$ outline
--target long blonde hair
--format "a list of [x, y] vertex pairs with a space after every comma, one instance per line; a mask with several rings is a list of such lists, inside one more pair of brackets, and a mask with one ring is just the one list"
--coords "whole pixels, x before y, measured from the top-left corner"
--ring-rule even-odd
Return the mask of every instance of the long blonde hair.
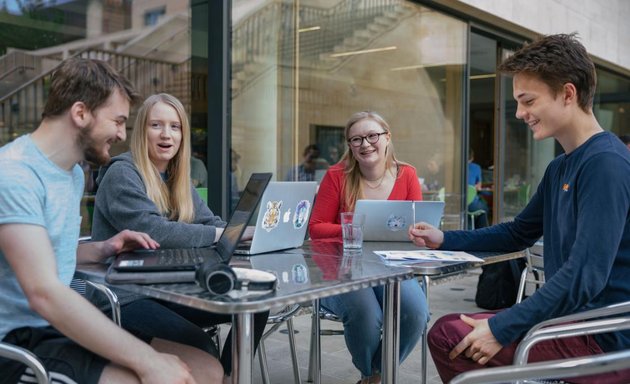
[[[146, 188], [149, 199], [155, 203], [161, 214], [168, 215], [169, 220], [191, 223], [194, 218], [194, 209], [191, 192], [190, 164], [191, 150], [189, 121], [185, 110], [181, 102], [174, 96], [165, 93], [161, 93], [150, 96], [146, 99], [138, 111], [130, 142], [130, 148], [134, 162], [140, 173]], [[181, 122], [182, 132], [182, 137], [179, 149], [173, 159], [168, 162], [167, 169], [168, 179], [164, 183], [157, 168], [149, 158], [148, 143], [148, 125], [149, 115], [153, 107], [160, 102], [165, 103], [175, 109]]]
[[[356, 201], [363, 197], [363, 190], [361, 186], [361, 181], [362, 175], [357, 161], [354, 157], [348, 143], [345, 152], [340, 161], [345, 164], [344, 171], [346, 175], [343, 190], [345, 209], [353, 212]], [[361, 111], [352, 115], [346, 124], [345, 129], [345, 135], [346, 143], [349, 138], [349, 131], [355, 124], [363, 120], [372, 120], [381, 126], [385, 131], [391, 135], [390, 127], [383, 117], [377, 113], [372, 111]], [[385, 150], [386, 161], [385, 168], [387, 172], [394, 164], [404, 164], [396, 159], [393, 145], [391, 138]]]

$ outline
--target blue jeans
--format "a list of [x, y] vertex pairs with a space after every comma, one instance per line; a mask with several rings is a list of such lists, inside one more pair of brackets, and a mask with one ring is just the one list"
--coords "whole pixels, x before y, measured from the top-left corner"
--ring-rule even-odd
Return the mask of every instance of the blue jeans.
[[[383, 286], [360, 290], [322, 299], [320, 302], [321, 306], [340, 317], [344, 326], [344, 337], [354, 365], [361, 373], [362, 377], [368, 377], [381, 372], [381, 331], [383, 323]], [[426, 327], [429, 317], [429, 313], [424, 292], [416, 279], [401, 282], [400, 299], [400, 363], [404, 360], [414, 348]]]

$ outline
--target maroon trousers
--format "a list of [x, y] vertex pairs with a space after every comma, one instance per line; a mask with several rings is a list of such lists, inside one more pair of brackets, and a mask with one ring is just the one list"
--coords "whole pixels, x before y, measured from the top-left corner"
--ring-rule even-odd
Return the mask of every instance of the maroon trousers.
[[[459, 319], [459, 314], [450, 314], [441, 318], [433, 325], [428, 334], [428, 345], [435, 364], [442, 381], [446, 383], [459, 374], [467, 371], [490, 367], [512, 365], [513, 359], [518, 343], [516, 342], [506, 346], [485, 365], [481, 365], [466, 357], [463, 353], [453, 360], [448, 357], [451, 350], [471, 331], [471, 327]], [[601, 348], [591, 336], [584, 336], [545, 341], [536, 344], [530, 351], [528, 362], [537, 362], [593, 355], [603, 353]], [[630, 370], [623, 371], [564, 380], [573, 383], [596, 384], [611, 384], [615, 383], [624, 384], [630, 383]], [[495, 312], [484, 312], [466, 315], [475, 319], [482, 319], [492, 317]]]

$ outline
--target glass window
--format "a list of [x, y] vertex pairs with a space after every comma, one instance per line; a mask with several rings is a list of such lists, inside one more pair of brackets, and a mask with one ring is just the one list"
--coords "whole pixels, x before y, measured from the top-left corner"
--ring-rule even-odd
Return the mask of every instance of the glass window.
[[594, 102], [594, 113], [599, 123], [605, 130], [610, 131], [618, 135], [630, 135], [630, 80], [612, 72], [599, 68], [597, 70], [597, 80], [598, 82]]
[[[252, 0], [233, 1], [232, 112], [232, 149], [240, 155], [237, 181], [240, 187], [252, 171], [273, 171], [277, 180], [320, 179], [327, 166], [337, 161], [346, 149], [343, 128], [348, 118], [357, 111], [372, 110], [381, 114], [390, 124], [397, 157], [415, 166], [423, 185], [425, 199], [437, 199], [444, 195], [447, 202], [447, 227], [459, 227], [461, 222], [461, 200], [462, 106], [467, 39], [467, 24], [411, 2], [389, 1], [302, 1], [298, 10], [293, 3], [262, 3]], [[307, 161], [313, 163], [313, 171], [309, 176], [302, 172]]]
[[[505, 137], [502, 151], [503, 159], [500, 177], [502, 181], [501, 221], [509, 221], [522, 210], [535, 191], [543, 176], [547, 166], [555, 157], [563, 153], [562, 149], [554, 139], [547, 139], [540, 141], [533, 140], [530, 130], [521, 120], [515, 119], [516, 104], [512, 96], [512, 78], [503, 77], [505, 101]], [[610, 131], [618, 135], [630, 134], [630, 116], [627, 112], [630, 108], [630, 80], [609, 71], [597, 68], [597, 77], [598, 83], [594, 100], [594, 113], [599, 123], [604, 130]]]
[[[547, 139], [540, 141], [533, 140], [530, 130], [524, 122], [515, 116], [517, 105], [513, 97], [513, 88], [512, 77], [501, 76], [502, 85], [501, 89], [503, 113], [501, 120], [501, 128], [502, 136], [499, 144], [500, 152], [500, 165], [498, 175], [500, 182], [498, 186], [501, 197], [498, 205], [500, 222], [512, 220], [525, 206], [541, 181], [547, 166], [556, 155], [555, 149], [556, 145], [554, 139]], [[503, 57], [505, 58], [513, 52], [503, 49]]]
[[[17, 2], [23, 7], [0, 8], [0, 29], [2, 37], [0, 41], [0, 145], [7, 143], [21, 135], [32, 132], [39, 125], [52, 70], [65, 58], [77, 55], [106, 60], [127, 77], [143, 97], [160, 92], [168, 92], [179, 98], [187, 109], [191, 111], [191, 64], [190, 9], [188, 3], [172, 0], [162, 2], [167, 4], [156, 9], [156, 1], [109, 1], [37, 2], [37, 6], [29, 6], [32, 2]], [[86, 189], [81, 208], [83, 217], [81, 235], [90, 235], [97, 167], [89, 164], [83, 164], [86, 177]], [[116, 155], [128, 150], [128, 143], [118, 143], [111, 148], [111, 154]], [[132, 109], [126, 137], [130, 136], [135, 117]], [[151, 19], [150, 29], [142, 29], [143, 21]], [[159, 13], [166, 17], [158, 19]]]
[[146, 11], [145, 10], [144, 17], [144, 25], [147, 26], [151, 26], [157, 24], [160, 18], [164, 16], [166, 12], [166, 7], [162, 7], [160, 8], [154, 9]]

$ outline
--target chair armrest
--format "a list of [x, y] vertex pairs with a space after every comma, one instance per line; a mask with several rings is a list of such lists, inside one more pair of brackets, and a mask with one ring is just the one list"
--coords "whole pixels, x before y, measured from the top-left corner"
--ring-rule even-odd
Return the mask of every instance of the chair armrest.
[[83, 280], [92, 287], [105, 295], [109, 301], [111, 309], [111, 313], [112, 321], [121, 327], [121, 316], [120, 303], [116, 294], [110, 289], [106, 285], [94, 282], [87, 280]]
[[479, 384], [502, 383], [535, 378], [543, 378], [547, 379], [576, 377], [613, 371], [625, 369], [630, 365], [630, 350], [626, 350], [593, 356], [575, 358], [535, 363], [528, 364], [520, 366], [507, 366], [482, 369], [466, 372], [459, 375], [452, 380], [449, 384]]
[[542, 328], [557, 324], [572, 322], [621, 314], [630, 312], [630, 301], [628, 301], [619, 303], [595, 309], [547, 320], [539, 323], [532, 327], [524, 337], [523, 341]]
[[20, 362], [28, 367], [33, 371], [38, 383], [42, 384], [45, 383], [49, 383], [49, 376], [44, 366], [32, 352], [17, 346], [4, 342], [0, 342], [0, 357], [1, 357]]
[[284, 307], [280, 311], [273, 313], [268, 317], [267, 324], [271, 324], [282, 323], [293, 317], [298, 311], [302, 307], [298, 304], [295, 304]]
[[513, 361], [515, 365], [522, 365], [527, 363], [528, 356], [529, 352], [534, 345], [542, 341], [570, 337], [607, 333], [630, 329], [630, 316], [621, 317], [593, 320], [576, 323], [562, 324], [548, 327], [538, 330], [521, 341], [516, 349]]

